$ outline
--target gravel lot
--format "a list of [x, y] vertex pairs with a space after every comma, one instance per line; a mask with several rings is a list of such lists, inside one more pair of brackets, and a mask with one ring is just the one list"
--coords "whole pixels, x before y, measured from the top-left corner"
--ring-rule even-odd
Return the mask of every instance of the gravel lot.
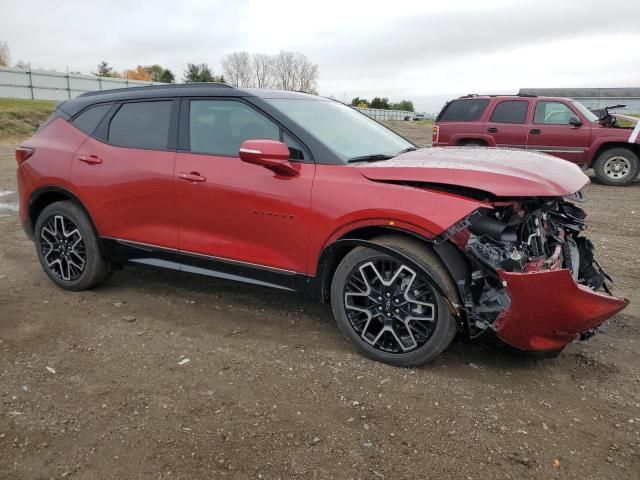
[[[0, 149], [0, 479], [96, 478], [234, 478], [489, 479], [638, 479], [640, 475], [640, 308], [640, 181], [626, 188], [587, 187], [590, 236], [595, 241], [600, 262], [616, 281], [615, 292], [631, 299], [632, 305], [589, 341], [573, 345], [554, 361], [511, 357], [491, 341], [455, 343], [440, 359], [422, 369], [402, 370], [364, 359], [339, 335], [327, 307], [286, 294], [168, 271], [126, 268], [93, 292], [69, 293], [57, 289], [40, 269], [32, 244], [19, 228], [13, 154], [8, 146]], [[422, 144], [429, 142], [430, 127], [401, 123], [392, 125]]]

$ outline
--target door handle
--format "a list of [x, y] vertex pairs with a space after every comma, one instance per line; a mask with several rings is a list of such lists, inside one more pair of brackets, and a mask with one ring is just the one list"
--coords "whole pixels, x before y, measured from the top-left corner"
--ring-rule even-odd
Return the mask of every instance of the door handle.
[[530, 129], [529, 132], [531, 134], [540, 134], [542, 133], [540, 129]]
[[86, 163], [90, 165], [96, 164], [100, 164], [102, 163], [102, 159], [95, 155], [91, 155], [87, 156], [81, 154], [78, 158], [79, 161]]
[[178, 173], [178, 178], [191, 182], [205, 182], [207, 178], [201, 175], [197, 172], [182, 172]]
[[489, 127], [487, 130], [487, 132], [492, 133], [497, 133], [498, 131], [498, 129], [494, 127]]

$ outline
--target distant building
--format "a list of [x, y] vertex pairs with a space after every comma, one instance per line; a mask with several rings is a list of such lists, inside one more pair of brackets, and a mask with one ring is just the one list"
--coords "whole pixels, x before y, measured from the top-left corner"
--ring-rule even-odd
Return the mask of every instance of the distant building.
[[640, 88], [522, 88], [518, 93], [523, 94], [542, 96], [565, 97], [571, 98], [580, 102], [590, 109], [600, 109], [610, 105], [625, 104], [627, 108], [615, 110], [620, 113], [640, 113]]

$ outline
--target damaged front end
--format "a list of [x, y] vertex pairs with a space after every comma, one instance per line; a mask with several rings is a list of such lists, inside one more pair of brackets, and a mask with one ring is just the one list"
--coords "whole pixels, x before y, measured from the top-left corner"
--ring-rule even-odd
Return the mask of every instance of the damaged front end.
[[572, 202], [582, 200], [578, 193], [568, 198], [532, 198], [492, 203], [492, 207], [478, 211], [449, 229], [444, 236], [465, 252], [472, 266], [470, 277], [459, 284], [471, 337], [492, 329], [502, 340], [519, 349], [537, 351], [557, 350], [580, 337], [589, 337], [598, 325], [627, 306], [628, 300], [612, 297], [606, 282], [611, 280], [594, 259], [592, 242], [583, 236], [585, 212]]

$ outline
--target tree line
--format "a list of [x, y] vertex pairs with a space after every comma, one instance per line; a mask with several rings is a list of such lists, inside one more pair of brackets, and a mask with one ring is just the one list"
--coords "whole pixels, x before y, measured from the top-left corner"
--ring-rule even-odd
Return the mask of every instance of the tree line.
[[91, 72], [92, 74], [100, 77], [119, 78], [124, 78], [132, 80], [137, 80], [158, 82], [171, 83], [175, 83], [175, 76], [172, 71], [157, 64], [147, 66], [139, 65], [133, 69], [128, 69], [121, 72], [116, 71], [108, 62], [102, 61], [97, 66], [96, 71]]
[[390, 110], [398, 110], [414, 112], [414, 106], [412, 101], [403, 99], [396, 103], [390, 102], [387, 97], [374, 97], [370, 102], [365, 98], [356, 97], [351, 100], [351, 105], [361, 108], [381, 109]]
[[[281, 51], [277, 54], [271, 55], [241, 51], [225, 55], [221, 61], [223, 72], [217, 75], [206, 63], [188, 63], [181, 75], [184, 83], [199, 82], [220, 82], [239, 87], [250, 87], [300, 91], [317, 94], [318, 65], [311, 62], [307, 56], [299, 52]], [[120, 71], [116, 69], [106, 61], [101, 61], [91, 73], [96, 76], [168, 83], [175, 83], [177, 79], [175, 73], [169, 69], [158, 64], [146, 65], [139, 65], [134, 68]], [[7, 42], [0, 42], [0, 66], [9, 66], [11, 62], [10, 52]], [[20, 61], [14, 66], [25, 69], [29, 67], [27, 63]]]
[[[318, 66], [310, 61], [306, 55], [298, 52], [282, 51], [275, 55], [257, 54], [252, 54], [242, 51], [226, 55], [221, 61], [223, 73], [218, 75], [205, 63], [188, 63], [183, 72], [182, 81], [186, 83], [199, 82], [222, 82], [233, 86], [245, 88], [268, 88], [306, 92], [317, 94]], [[175, 83], [175, 75], [170, 70], [159, 65], [144, 66], [140, 65], [133, 69], [119, 73], [105, 61], [99, 63], [96, 71], [91, 73], [98, 76], [125, 78], [136, 80], [152, 81], [170, 83]]]

